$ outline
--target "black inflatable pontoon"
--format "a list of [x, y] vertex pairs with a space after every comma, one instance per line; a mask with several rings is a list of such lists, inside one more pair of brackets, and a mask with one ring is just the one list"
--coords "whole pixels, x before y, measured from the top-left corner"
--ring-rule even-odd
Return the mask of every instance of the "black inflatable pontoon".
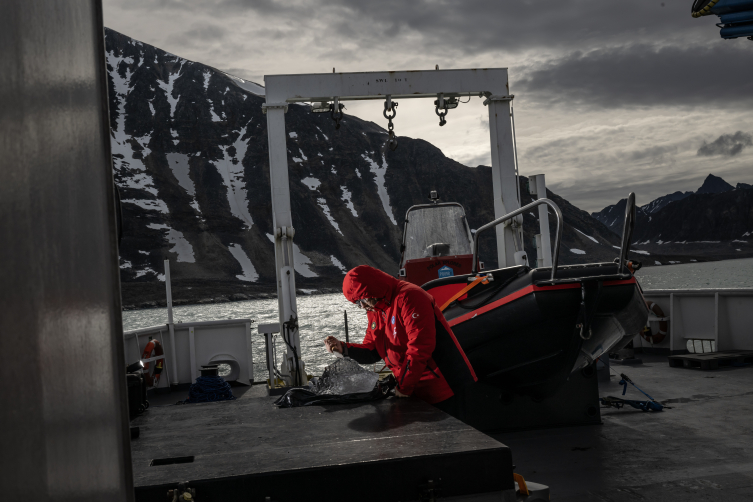
[[[479, 234], [539, 204], [546, 203], [554, 209], [559, 219], [552, 268], [532, 269], [526, 266], [509, 267], [485, 273], [489, 280], [486, 284], [480, 283], [445, 309], [444, 314], [480, 379], [503, 390], [540, 397], [552, 394], [566, 381], [570, 374], [591, 364], [598, 358], [622, 348], [646, 325], [648, 311], [639, 286], [626, 259], [635, 218], [635, 196], [629, 194], [620, 257], [613, 263], [600, 263], [557, 267], [557, 262], [562, 224], [562, 217], [558, 207], [547, 199], [541, 199], [480, 228], [474, 236], [474, 264], [478, 263], [476, 252]], [[448, 298], [447, 289], [459, 291], [478, 277], [475, 271], [471, 274], [437, 279], [421, 286], [429, 292], [441, 288], [443, 297]]]

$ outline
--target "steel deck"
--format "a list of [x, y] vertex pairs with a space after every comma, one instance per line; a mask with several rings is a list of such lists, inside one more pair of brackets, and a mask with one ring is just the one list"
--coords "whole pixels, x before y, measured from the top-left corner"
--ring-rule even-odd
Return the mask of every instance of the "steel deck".
[[[192, 405], [154, 406], [130, 424], [140, 428], [140, 437], [132, 441], [134, 483], [138, 501], [164, 501], [169, 488], [187, 480], [197, 491], [197, 500], [252, 501], [323, 500], [401, 501], [419, 500], [423, 486], [431, 480], [437, 488], [437, 494], [445, 497], [495, 492], [495, 499], [501, 499], [500, 491], [513, 488], [511, 451], [506, 446], [423, 402], [413, 399], [389, 399], [371, 404], [278, 409], [272, 405], [274, 398], [261, 396], [263, 389], [258, 385], [235, 401]], [[151, 460], [192, 456], [191, 463], [150, 466]], [[172, 394], [173, 403], [180, 397]]]
[[[550, 486], [552, 502], [626, 502], [631, 501], [696, 502], [712, 500], [738, 502], [753, 500], [753, 367], [721, 367], [715, 370], [697, 371], [669, 367], [667, 356], [638, 353], [644, 364], [631, 367], [619, 366], [613, 368], [618, 373], [626, 373], [642, 390], [673, 408], [659, 413], [645, 412], [627, 407], [620, 410], [601, 408], [602, 426], [572, 427], [492, 435], [511, 448], [515, 456], [516, 471], [526, 478]], [[609, 382], [600, 382], [599, 395], [623, 397], [618, 375], [613, 374]], [[626, 399], [646, 399], [629, 385]]]

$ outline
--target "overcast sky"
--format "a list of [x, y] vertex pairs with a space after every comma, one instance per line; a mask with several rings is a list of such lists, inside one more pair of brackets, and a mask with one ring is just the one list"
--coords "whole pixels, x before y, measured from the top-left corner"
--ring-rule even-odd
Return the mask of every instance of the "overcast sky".
[[[587, 211], [597, 211], [635, 190], [640, 205], [675, 190], [696, 190], [710, 172], [732, 183], [753, 183], [753, 42], [745, 39], [720, 40], [716, 15], [694, 20], [690, 15], [691, 0], [492, 1], [312, 0], [278, 2], [273, 0], [104, 0], [105, 26], [188, 59], [198, 61], [262, 84], [264, 74], [367, 71], [442, 68], [507, 67], [513, 94], [521, 175], [546, 173], [548, 187]], [[487, 110], [478, 98], [449, 112], [447, 125], [440, 128], [430, 100], [407, 100], [400, 104], [395, 122], [396, 134], [427, 139], [449, 156], [469, 166], [490, 165]], [[381, 115], [382, 103], [373, 101], [347, 105], [349, 112], [387, 127]]]

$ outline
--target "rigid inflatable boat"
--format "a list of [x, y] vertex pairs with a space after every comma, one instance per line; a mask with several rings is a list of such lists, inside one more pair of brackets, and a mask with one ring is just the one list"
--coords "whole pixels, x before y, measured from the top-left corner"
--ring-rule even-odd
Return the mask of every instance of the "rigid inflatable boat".
[[[433, 270], [436, 278], [423, 284], [423, 288], [434, 296], [480, 379], [505, 391], [542, 397], [552, 394], [566, 381], [571, 373], [587, 368], [599, 358], [624, 347], [646, 324], [649, 313], [639, 285], [633, 275], [633, 263], [626, 260], [635, 219], [635, 196], [629, 194], [620, 255], [613, 263], [558, 266], [557, 261], [561, 239], [562, 215], [557, 205], [547, 199], [541, 199], [471, 232], [458, 205], [425, 205], [411, 208], [406, 216], [400, 275], [408, 279], [422, 279]], [[478, 238], [481, 233], [539, 205], [548, 204], [558, 217], [552, 267], [537, 268], [521, 265], [479, 273]], [[409, 228], [412, 224], [430, 221], [437, 234], [427, 234], [426, 229]], [[465, 244], [460, 233], [469, 236]], [[468, 263], [470, 270], [461, 270]], [[415, 219], [413, 212], [422, 215]], [[423, 256], [415, 248], [424, 250]]]

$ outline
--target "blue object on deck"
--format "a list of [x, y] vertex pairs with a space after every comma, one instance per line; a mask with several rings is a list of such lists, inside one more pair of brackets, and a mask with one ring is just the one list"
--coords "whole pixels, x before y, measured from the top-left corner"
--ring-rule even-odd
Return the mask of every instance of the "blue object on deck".
[[[644, 411], [662, 411], [664, 407], [663, 405], [656, 401], [649, 395], [641, 389], [626, 375], [623, 373], [619, 375], [622, 377], [618, 385], [623, 385], [623, 390], [622, 395], [626, 394], [628, 383], [634, 386], [639, 391], [647, 397], [649, 401], [637, 401], [614, 398], [609, 397], [608, 399], [626, 404], [638, 409], [642, 409]], [[603, 398], [599, 399], [603, 404], [606, 404]], [[622, 406], [617, 406], [615, 407], [619, 408]]]
[[183, 403], [197, 403], [218, 401], [231, 400], [236, 399], [232, 392], [230, 385], [220, 376], [202, 376], [197, 378], [195, 383], [190, 386], [189, 391], [189, 397]]
[[628, 405], [634, 408], [639, 409], [645, 412], [650, 411], [663, 411], [664, 406], [657, 402], [648, 400], [647, 401], [627, 400], [609, 396], [605, 398], [600, 398], [601, 404], [607, 406], [619, 409], [626, 405]]
[[721, 22], [717, 25], [720, 29], [720, 36], [725, 39], [731, 39], [745, 37], [753, 40], [753, 0], [695, 0], [691, 9], [694, 17], [700, 17], [713, 14], [719, 16]]

